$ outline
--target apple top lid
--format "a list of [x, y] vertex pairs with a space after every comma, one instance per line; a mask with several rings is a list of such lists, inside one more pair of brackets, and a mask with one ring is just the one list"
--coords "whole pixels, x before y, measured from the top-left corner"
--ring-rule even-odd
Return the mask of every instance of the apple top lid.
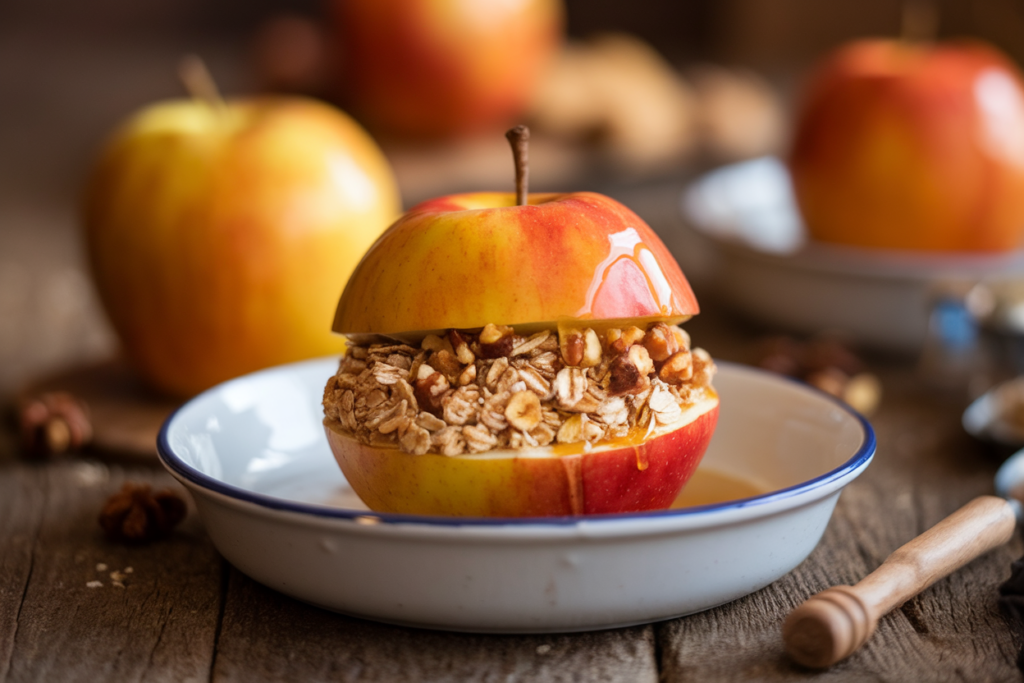
[[530, 194], [528, 204], [517, 207], [512, 193], [474, 193], [442, 197], [421, 203], [395, 222], [368, 250], [350, 278], [340, 299], [333, 326], [334, 331], [351, 336], [378, 335], [413, 338], [435, 330], [479, 328], [489, 323], [511, 325], [522, 333], [568, 321], [625, 321], [635, 325], [658, 320], [677, 324], [700, 311], [687, 279], [661, 240], [637, 215], [618, 202], [600, 194], [583, 192], [564, 194]]

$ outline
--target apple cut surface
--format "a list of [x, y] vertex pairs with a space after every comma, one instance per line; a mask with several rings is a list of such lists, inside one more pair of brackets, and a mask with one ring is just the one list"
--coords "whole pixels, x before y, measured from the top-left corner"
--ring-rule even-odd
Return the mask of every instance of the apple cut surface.
[[718, 418], [718, 398], [714, 395], [686, 409], [679, 421], [650, 435], [598, 444], [587, 450], [584, 444], [558, 445], [534, 449], [489, 451], [481, 454], [448, 457], [436, 454], [412, 455], [395, 448], [382, 448], [363, 444], [332, 425], [324, 425], [330, 446], [348, 482], [368, 507], [377, 512], [480, 517], [520, 517], [615, 513], [669, 508], [698, 466], [708, 446]]
[[565, 321], [624, 321], [641, 326], [651, 321], [680, 322], [699, 312], [697, 301], [679, 266], [656, 234], [638, 216], [620, 203], [597, 193], [581, 192], [565, 194], [531, 194], [527, 205], [518, 206], [512, 193], [474, 193], [444, 197], [421, 203], [396, 222], [373, 245], [356, 268], [338, 304], [333, 330], [345, 334], [420, 335], [433, 330], [478, 328], [490, 323], [514, 326], [520, 332], [548, 328]]

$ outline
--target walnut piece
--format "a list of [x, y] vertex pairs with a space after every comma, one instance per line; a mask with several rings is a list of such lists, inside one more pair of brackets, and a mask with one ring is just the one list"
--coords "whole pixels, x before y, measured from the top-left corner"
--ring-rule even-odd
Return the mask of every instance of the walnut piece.
[[510, 356], [513, 346], [513, 331], [512, 327], [489, 324], [484, 327], [479, 336], [480, 356], [490, 359]]
[[107, 500], [99, 515], [99, 523], [110, 539], [130, 543], [143, 543], [162, 538], [170, 534], [174, 527], [186, 517], [187, 509], [185, 501], [172, 490], [153, 491], [151, 485], [131, 482], [126, 482], [120, 491]]

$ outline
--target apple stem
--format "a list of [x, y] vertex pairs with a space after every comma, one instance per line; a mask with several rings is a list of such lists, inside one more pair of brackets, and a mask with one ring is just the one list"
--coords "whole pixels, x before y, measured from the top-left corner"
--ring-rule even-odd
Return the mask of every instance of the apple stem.
[[907, 42], [930, 42], [936, 38], [939, 19], [939, 14], [934, 0], [905, 0], [902, 10], [901, 27], [901, 39]]
[[204, 101], [217, 111], [222, 111], [224, 107], [224, 101], [211, 74], [202, 59], [196, 55], [189, 54], [183, 57], [179, 65], [178, 74], [181, 81], [189, 95], [196, 99]]
[[510, 142], [513, 153], [515, 168], [516, 197], [517, 205], [526, 205], [528, 201], [528, 190], [529, 178], [528, 155], [529, 128], [524, 125], [519, 125], [506, 132], [506, 137]]

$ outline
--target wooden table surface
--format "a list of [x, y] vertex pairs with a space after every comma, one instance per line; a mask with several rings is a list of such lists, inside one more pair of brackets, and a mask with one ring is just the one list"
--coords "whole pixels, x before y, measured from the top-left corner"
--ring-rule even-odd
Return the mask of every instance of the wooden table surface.
[[[810, 557], [789, 575], [748, 597], [696, 615], [645, 626], [580, 634], [509, 636], [432, 632], [353, 619], [309, 606], [259, 585], [221, 559], [193, 510], [172, 538], [139, 548], [107, 542], [95, 520], [104, 500], [127, 480], [176, 485], [154, 462], [120, 462], [99, 452], [37, 464], [19, 457], [13, 431], [6, 428], [0, 441], [0, 681], [277, 681], [592, 681], [877, 680], [892, 681], [1017, 680], [1016, 645], [997, 608], [997, 589], [1023, 548], [1019, 538], [964, 567], [884, 618], [866, 648], [825, 672], [810, 672], [791, 663], [783, 653], [779, 626], [789, 610], [810, 595], [835, 583], [854, 584], [896, 548], [978, 494], [990, 492], [998, 459], [962, 432], [958, 419], [962, 405], [923, 386], [910, 361], [872, 359], [872, 368], [885, 383], [884, 401], [872, 420], [878, 436], [878, 455], [866, 473], [844, 491], [822, 541]], [[696, 340], [722, 358], [744, 360], [756, 332], [726, 315], [708, 312], [689, 326]], [[123, 587], [114, 586], [108, 574], [130, 568]]]

